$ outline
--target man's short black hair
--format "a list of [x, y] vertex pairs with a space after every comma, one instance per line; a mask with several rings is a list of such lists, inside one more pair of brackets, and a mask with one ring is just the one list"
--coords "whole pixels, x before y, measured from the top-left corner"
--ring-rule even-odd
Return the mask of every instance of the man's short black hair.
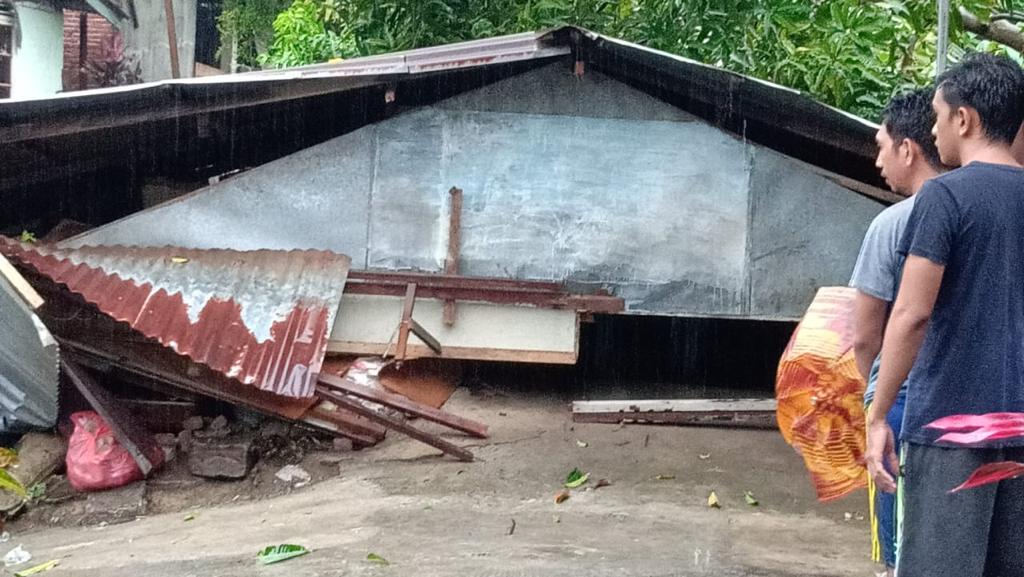
[[930, 88], [921, 88], [898, 94], [891, 99], [882, 114], [883, 123], [896, 146], [906, 138], [919, 145], [928, 163], [936, 168], [941, 168], [942, 164], [931, 131], [935, 121], [935, 114], [932, 105], [934, 90]]
[[985, 53], [972, 53], [938, 77], [936, 87], [940, 90], [945, 101], [953, 109], [963, 106], [975, 109], [978, 113], [983, 131], [990, 139], [1005, 143], [1012, 143], [1024, 119], [1024, 73], [1019, 66], [1008, 58]]

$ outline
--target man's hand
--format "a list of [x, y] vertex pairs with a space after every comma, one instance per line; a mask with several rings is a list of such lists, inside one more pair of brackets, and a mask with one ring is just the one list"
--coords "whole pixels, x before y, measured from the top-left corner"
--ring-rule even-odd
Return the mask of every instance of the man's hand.
[[869, 421], [867, 432], [867, 446], [866, 463], [869, 474], [879, 489], [887, 493], [894, 493], [896, 489], [896, 481], [893, 473], [898, 474], [899, 464], [895, 449], [895, 445], [893, 431], [883, 417], [873, 421]]

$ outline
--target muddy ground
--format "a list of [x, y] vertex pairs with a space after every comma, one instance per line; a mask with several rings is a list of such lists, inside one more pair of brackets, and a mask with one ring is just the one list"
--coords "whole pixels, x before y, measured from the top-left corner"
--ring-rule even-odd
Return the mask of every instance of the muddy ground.
[[[631, 425], [573, 425], [566, 399], [541, 394], [511, 395], [489, 390], [459, 390], [445, 409], [490, 423], [493, 437], [484, 441], [452, 435], [447, 438], [472, 449], [479, 460], [465, 464], [438, 455], [435, 450], [393, 433], [380, 446], [362, 451], [310, 451], [301, 462], [315, 481], [299, 488], [273, 479], [280, 462], [266, 461], [244, 482], [210, 482], [191, 477], [180, 462], [146, 482], [146, 515], [127, 523], [79, 526], [85, 499], [37, 506], [7, 527], [13, 538], [0, 547], [4, 551], [22, 543], [34, 560], [15, 569], [56, 558], [61, 562], [49, 575], [113, 576], [384, 575], [454, 575], [833, 576], [872, 575], [863, 493], [826, 506], [816, 502], [800, 460], [777, 432]], [[259, 566], [255, 553], [266, 545], [295, 542], [312, 549], [311, 554], [275, 565]], [[560, 505], [553, 500], [568, 472], [575, 467], [590, 473], [591, 481]], [[707, 497], [713, 489], [721, 501], [721, 510], [707, 507]], [[745, 503], [744, 492], [751, 491], [760, 504], [755, 507]], [[387, 560], [388, 566], [366, 560], [371, 552]], [[593, 488], [599, 478], [612, 482], [609, 487]]]

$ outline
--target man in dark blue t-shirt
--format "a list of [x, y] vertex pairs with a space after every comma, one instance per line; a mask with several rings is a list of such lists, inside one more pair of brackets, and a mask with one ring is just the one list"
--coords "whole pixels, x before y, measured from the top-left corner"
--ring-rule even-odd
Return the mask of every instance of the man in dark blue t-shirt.
[[962, 167], [927, 182], [919, 193], [898, 250], [906, 256], [902, 280], [884, 340], [875, 400], [868, 414], [868, 470], [880, 488], [891, 492], [896, 487], [891, 472], [897, 471], [892, 434], [885, 417], [905, 378], [908, 388], [903, 432], [905, 497], [903, 530], [896, 573], [901, 577], [1024, 577], [1024, 481], [1008, 481], [954, 494], [948, 493], [982, 464], [1007, 460], [1024, 460], [1024, 438], [998, 441], [976, 448], [947, 447], [936, 441], [938, 434], [925, 426], [948, 415], [1024, 411], [1024, 171], [1011, 154], [1011, 144], [1024, 117], [1024, 72], [1010, 60], [990, 55], [971, 55], [938, 78], [933, 102], [937, 118], [933, 132], [943, 164]]

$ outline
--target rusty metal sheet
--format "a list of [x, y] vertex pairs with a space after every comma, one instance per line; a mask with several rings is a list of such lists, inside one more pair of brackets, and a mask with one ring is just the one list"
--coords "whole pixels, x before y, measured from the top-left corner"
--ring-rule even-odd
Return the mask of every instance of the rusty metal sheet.
[[278, 251], [190, 250], [174, 248], [104, 247], [60, 249], [45, 245], [31, 245], [0, 237], [0, 251], [79, 294], [105, 313], [166, 346], [229, 377], [279, 395], [301, 398], [312, 397], [351, 262], [348, 256], [324, 251]]

